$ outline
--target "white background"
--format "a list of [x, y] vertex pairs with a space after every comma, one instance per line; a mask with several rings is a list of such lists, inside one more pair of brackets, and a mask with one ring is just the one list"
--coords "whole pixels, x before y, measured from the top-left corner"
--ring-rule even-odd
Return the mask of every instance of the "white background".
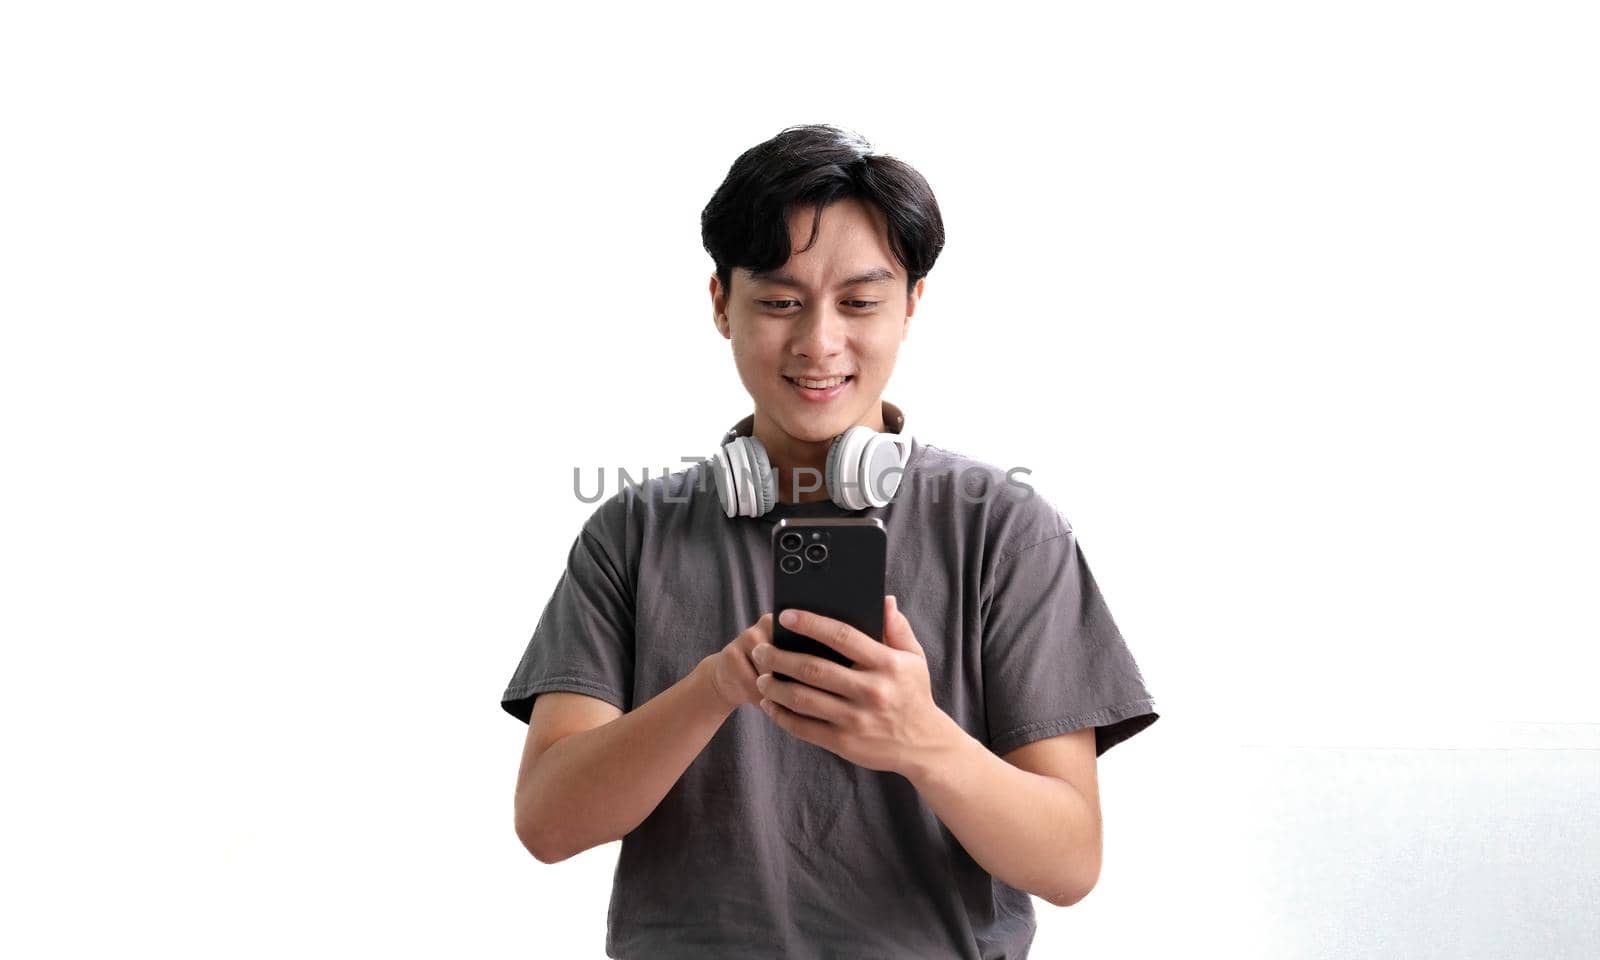
[[921, 170], [936, 190], [949, 234], [888, 391], [922, 438], [1030, 474], [1073, 525], [1164, 719], [1100, 761], [1107, 862], [1096, 892], [1068, 911], [1041, 902], [1035, 956], [1176, 956], [1207, 942], [1241, 956], [1591, 956], [1600, 950], [1600, 801], [1595, 410], [1600, 202], [1596, 17], [1580, 3], [1119, 4], [1047, 14], [1001, 3], [959, 11], [867, 3], [536, 10], [531, 4], [11, 4], [0, 17], [0, 383], [3, 499], [4, 945], [11, 955], [600, 957], [615, 844], [543, 866], [513, 836], [510, 799], [524, 732], [497, 704], [589, 506], [571, 496], [573, 466], [677, 467], [751, 408], [710, 312], [698, 214], [738, 153], [795, 122], [844, 124]]

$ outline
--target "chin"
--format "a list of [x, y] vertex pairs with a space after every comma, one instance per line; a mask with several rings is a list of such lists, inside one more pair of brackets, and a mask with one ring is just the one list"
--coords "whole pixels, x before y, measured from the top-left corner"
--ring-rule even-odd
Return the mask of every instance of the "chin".
[[785, 410], [782, 418], [772, 418], [774, 423], [787, 435], [797, 440], [812, 443], [820, 443], [830, 441], [845, 429], [850, 421], [842, 415], [824, 415], [814, 412], [807, 416], [805, 412], [797, 414], [791, 410]]
[[825, 443], [831, 441], [857, 422], [858, 417], [840, 414], [803, 425], [797, 424], [795, 432], [790, 434], [796, 438], [816, 443]]
[[803, 442], [820, 444], [830, 442], [844, 430], [843, 426], [837, 429], [825, 428], [824, 429], [793, 427], [784, 429], [791, 437]]

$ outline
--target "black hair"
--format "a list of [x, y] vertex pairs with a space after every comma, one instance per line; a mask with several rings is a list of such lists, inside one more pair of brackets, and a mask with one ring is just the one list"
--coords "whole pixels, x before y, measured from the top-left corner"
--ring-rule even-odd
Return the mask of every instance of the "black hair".
[[813, 124], [787, 127], [772, 138], [745, 151], [736, 159], [701, 215], [703, 245], [712, 258], [724, 292], [730, 289], [734, 266], [757, 272], [779, 268], [792, 254], [787, 219], [793, 206], [810, 204], [814, 209], [810, 236], [803, 250], [815, 243], [822, 208], [836, 201], [853, 197], [869, 202], [885, 215], [890, 248], [908, 274], [907, 291], [930, 272], [944, 244], [944, 228], [935, 196], [924, 177], [909, 165], [893, 157], [871, 153], [871, 145], [859, 134], [833, 126]]

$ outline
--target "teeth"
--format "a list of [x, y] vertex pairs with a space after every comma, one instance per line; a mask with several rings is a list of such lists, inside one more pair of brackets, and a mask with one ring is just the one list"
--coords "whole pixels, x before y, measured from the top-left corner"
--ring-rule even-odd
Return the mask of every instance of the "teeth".
[[848, 377], [838, 377], [826, 380], [813, 380], [798, 378], [793, 378], [796, 383], [805, 387], [816, 389], [826, 389], [844, 382]]

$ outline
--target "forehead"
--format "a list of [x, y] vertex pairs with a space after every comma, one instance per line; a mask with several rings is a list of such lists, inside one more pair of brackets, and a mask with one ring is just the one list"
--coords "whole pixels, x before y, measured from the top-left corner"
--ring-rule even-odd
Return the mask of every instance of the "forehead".
[[[888, 241], [886, 219], [870, 205], [852, 198], [828, 204], [818, 218], [812, 206], [796, 206], [788, 214], [791, 254], [789, 260], [780, 267], [758, 272], [739, 267], [734, 273], [752, 283], [822, 289], [833, 287], [894, 282], [903, 278]], [[812, 223], [816, 219], [816, 237], [811, 239]]]

